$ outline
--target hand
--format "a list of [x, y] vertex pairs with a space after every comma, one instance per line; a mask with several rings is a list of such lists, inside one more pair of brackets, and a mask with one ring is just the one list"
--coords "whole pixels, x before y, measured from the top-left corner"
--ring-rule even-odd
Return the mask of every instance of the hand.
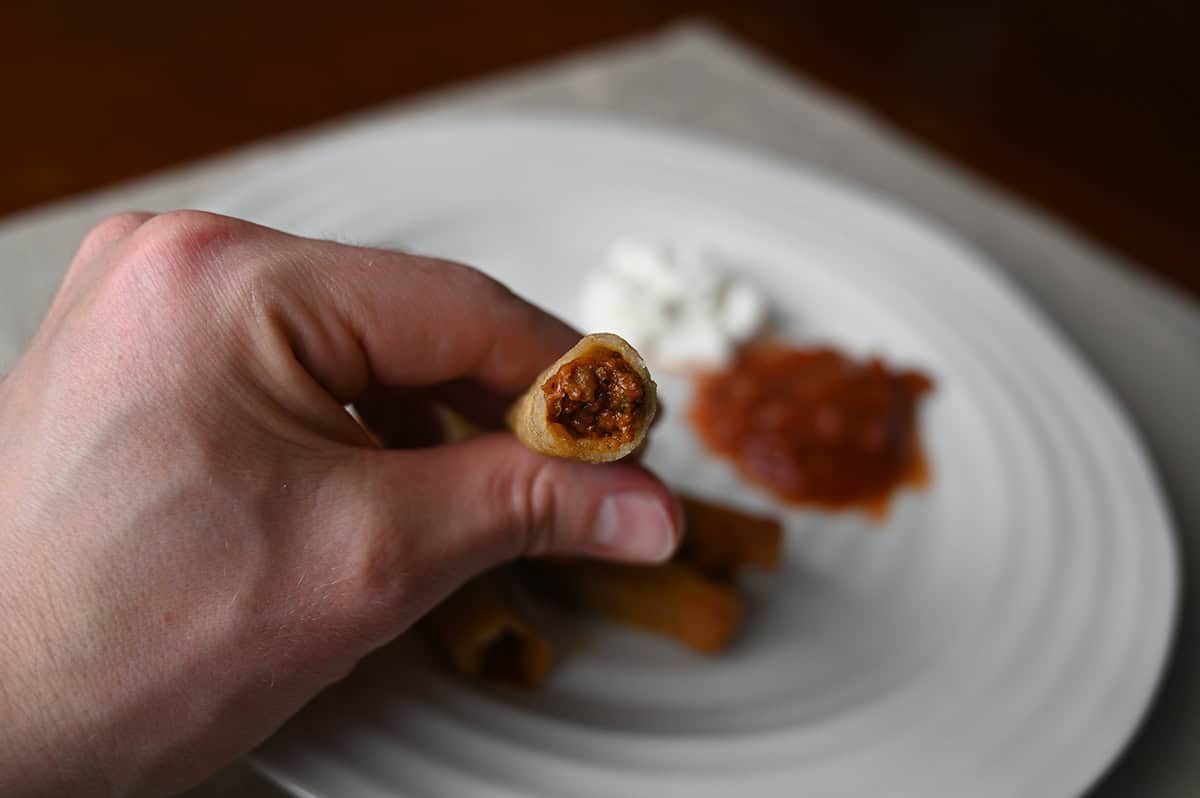
[[463, 580], [505, 559], [552, 552], [655, 561], [667, 557], [681, 532], [679, 511], [662, 484], [636, 465], [589, 466], [533, 456], [503, 431], [455, 445], [389, 450], [376, 448], [343, 407], [352, 402], [396, 444], [416, 443], [427, 402], [434, 397], [484, 421], [578, 338], [572, 330], [467, 266], [299, 238], [231, 219], [191, 211], [156, 216], [129, 214], [106, 220], [87, 235], [41, 328], [0, 391], [0, 795], [161, 794], [185, 788], [262, 740], [323, 687], [345, 675], [362, 656], [398, 635]]

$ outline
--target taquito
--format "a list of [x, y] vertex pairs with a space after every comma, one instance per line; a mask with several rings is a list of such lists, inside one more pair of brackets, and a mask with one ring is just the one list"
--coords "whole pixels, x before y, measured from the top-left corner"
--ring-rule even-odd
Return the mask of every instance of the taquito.
[[611, 462], [630, 455], [642, 444], [656, 412], [656, 386], [640, 354], [622, 338], [611, 333], [587, 335], [543, 372], [509, 410], [508, 419], [510, 428], [527, 448], [545, 455], [594, 463]]
[[555, 661], [552, 644], [519, 609], [503, 579], [492, 573], [479, 577], [463, 586], [427, 615], [426, 624], [451, 667], [459, 674], [472, 680], [504, 683], [527, 688], [539, 685]]
[[730, 585], [706, 577], [698, 571], [683, 563], [671, 562], [656, 566], [643, 566], [576, 559], [558, 559], [537, 564], [533, 566], [550, 588], [571, 603], [593, 612], [608, 620], [672, 638], [697, 652], [714, 653], [727, 648], [744, 614], [743, 601]]
[[675, 558], [690, 563], [709, 576], [728, 577], [744, 567], [753, 567], [768, 570], [777, 568], [781, 558], [783, 532], [781, 524], [776, 519], [744, 513], [732, 508], [703, 501], [689, 496], [679, 495], [685, 519], [685, 534]]

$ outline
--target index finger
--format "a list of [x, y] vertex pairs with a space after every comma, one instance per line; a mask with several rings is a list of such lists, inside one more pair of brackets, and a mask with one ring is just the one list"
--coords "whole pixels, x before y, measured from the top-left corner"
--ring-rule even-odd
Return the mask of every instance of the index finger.
[[321, 384], [343, 402], [353, 401], [372, 381], [387, 385], [427, 386], [467, 377], [499, 395], [516, 396], [550, 363], [579, 339], [580, 334], [562, 321], [520, 297], [495, 280], [470, 267], [438, 259], [294, 237], [268, 230], [267, 234], [291, 239], [292, 246], [273, 249], [287, 259], [279, 271], [286, 276], [279, 310], [296, 357]]

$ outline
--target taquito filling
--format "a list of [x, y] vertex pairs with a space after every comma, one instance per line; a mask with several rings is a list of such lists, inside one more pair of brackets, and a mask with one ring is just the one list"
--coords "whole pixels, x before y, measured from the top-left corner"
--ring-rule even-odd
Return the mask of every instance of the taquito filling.
[[602, 349], [591, 352], [564, 365], [542, 386], [546, 401], [548, 421], [561, 425], [572, 437], [605, 440], [624, 444], [635, 437], [637, 420], [641, 417], [645, 393], [641, 377], [618, 352]]

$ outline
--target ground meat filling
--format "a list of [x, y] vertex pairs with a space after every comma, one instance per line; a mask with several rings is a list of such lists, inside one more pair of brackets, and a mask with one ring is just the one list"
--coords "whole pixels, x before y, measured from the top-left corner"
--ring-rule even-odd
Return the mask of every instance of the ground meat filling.
[[572, 437], [610, 440], [616, 443], [626, 443], [634, 438], [636, 422], [640, 415], [644, 399], [644, 390], [640, 376], [618, 352], [600, 349], [563, 365], [543, 386], [549, 421], [561, 425]]

